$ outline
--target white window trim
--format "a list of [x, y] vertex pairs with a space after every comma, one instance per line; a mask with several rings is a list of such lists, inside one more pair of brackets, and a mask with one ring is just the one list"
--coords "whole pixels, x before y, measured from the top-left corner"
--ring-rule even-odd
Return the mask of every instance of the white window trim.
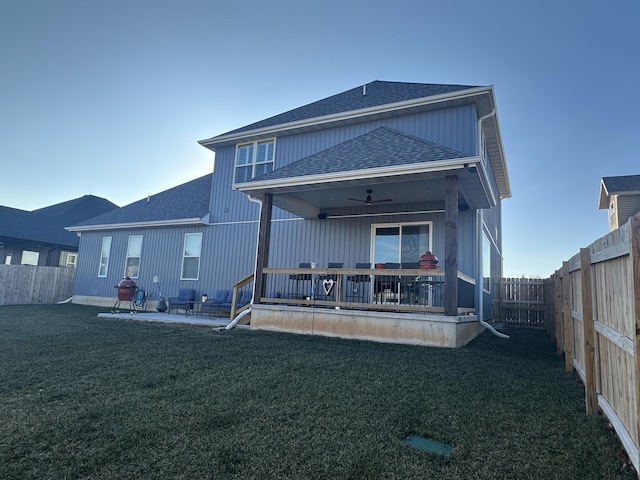
[[[199, 272], [202, 261], [202, 240], [203, 236], [202, 232], [195, 232], [191, 233], [186, 233], [184, 237], [182, 261], [180, 275], [180, 280], [188, 280], [195, 281], [199, 280]], [[200, 254], [198, 257], [192, 256], [186, 256], [186, 244], [188, 236], [200, 236]], [[199, 258], [198, 266], [198, 270], [195, 278], [183, 278], [184, 270], [184, 263], [186, 258]]]
[[[101, 251], [100, 249], [99, 259], [98, 278], [106, 278], [108, 274], [109, 265], [110, 259], [110, 254], [112, 243], [112, 236], [102, 237]], [[108, 238], [109, 244], [108, 252], [106, 256], [105, 271], [104, 275], [101, 275], [100, 273], [102, 258], [102, 254], [104, 250], [105, 242]]]
[[371, 227], [370, 250], [370, 254], [369, 258], [373, 266], [375, 251], [375, 236], [376, 228], [401, 227], [405, 226], [418, 225], [429, 225], [429, 250], [427, 251], [433, 252], [432, 246], [433, 242], [433, 221], [429, 220], [430, 221], [403, 222], [381, 223], [372, 224]]
[[[251, 166], [252, 171], [251, 175], [251, 179], [255, 178], [256, 170], [256, 165], [262, 165], [267, 163], [271, 163], [273, 166], [272, 170], [275, 169], [276, 147], [276, 137], [268, 138], [258, 140], [251, 142], [238, 143], [236, 146], [234, 156], [233, 181], [232, 182], [233, 186], [240, 184], [235, 182], [236, 176], [236, 169], [239, 167], [246, 167]], [[256, 162], [258, 151], [258, 144], [263, 143], [267, 143], [269, 142], [273, 142], [273, 159], [271, 162]], [[237, 165], [238, 151], [241, 147], [249, 146], [249, 145], [253, 146], [251, 162], [244, 165]], [[246, 183], [245, 181], [240, 183]]]
[[[141, 259], [142, 251], [143, 235], [130, 235], [128, 238], [127, 245], [125, 261], [124, 270], [124, 275], [133, 278], [139, 278]], [[140, 255], [136, 257], [133, 256], [129, 257], [129, 249], [130, 243], [132, 238], [140, 238], [141, 240], [140, 251]], [[138, 275], [135, 276], [127, 275], [127, 268], [129, 258], [139, 258], [138, 265]]]

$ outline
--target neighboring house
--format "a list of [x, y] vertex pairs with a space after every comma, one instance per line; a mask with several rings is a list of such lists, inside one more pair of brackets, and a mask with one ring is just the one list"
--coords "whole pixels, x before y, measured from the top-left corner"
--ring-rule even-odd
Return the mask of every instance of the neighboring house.
[[[109, 306], [114, 300], [114, 285], [126, 274], [154, 294], [154, 277], [159, 279], [163, 296], [174, 296], [180, 288], [194, 288], [198, 296], [230, 288], [235, 282], [254, 272], [256, 294], [251, 314], [251, 327], [423, 344], [462, 345], [481, 330], [478, 320], [491, 318], [493, 279], [502, 275], [501, 200], [511, 196], [493, 86], [441, 85], [376, 81], [200, 142], [216, 154], [215, 171], [209, 175], [71, 227], [82, 235], [73, 301]], [[293, 294], [295, 280], [306, 277], [293, 269], [312, 262], [324, 269], [332, 262], [343, 265], [344, 275], [319, 270], [312, 280], [340, 277], [339, 296], [316, 302], [317, 289], [309, 296]], [[429, 250], [440, 259], [439, 269], [426, 276], [415, 269], [421, 256]], [[351, 304], [349, 278], [365, 278], [366, 296]], [[366, 275], [353, 275], [357, 263], [391, 267], [388, 285], [380, 270], [368, 270]], [[423, 289], [424, 285], [436, 286], [440, 293]], [[406, 285], [415, 290], [406, 295]]]
[[0, 258], [3, 264], [23, 264], [45, 266], [59, 266], [76, 267], [79, 238], [75, 233], [69, 232], [64, 228], [78, 222], [119, 207], [107, 200], [90, 195], [86, 195], [82, 197], [33, 211], [28, 211], [0, 206]]
[[613, 231], [627, 222], [628, 219], [640, 211], [640, 175], [628, 175], [624, 176], [603, 177], [600, 183], [599, 202], [598, 209], [608, 209], [609, 213], [609, 231]]

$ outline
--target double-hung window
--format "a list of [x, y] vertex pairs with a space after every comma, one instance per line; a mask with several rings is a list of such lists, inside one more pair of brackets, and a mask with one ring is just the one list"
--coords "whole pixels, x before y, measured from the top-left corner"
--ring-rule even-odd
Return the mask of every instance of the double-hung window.
[[260, 141], [238, 145], [236, 151], [236, 156], [234, 178], [234, 183], [243, 183], [269, 172], [273, 170], [275, 143], [275, 139]]
[[138, 278], [139, 272], [141, 253], [143, 236], [129, 236], [127, 251], [125, 274], [126, 277], [134, 278]]
[[185, 234], [181, 280], [198, 280], [201, 251], [202, 237], [202, 233]]

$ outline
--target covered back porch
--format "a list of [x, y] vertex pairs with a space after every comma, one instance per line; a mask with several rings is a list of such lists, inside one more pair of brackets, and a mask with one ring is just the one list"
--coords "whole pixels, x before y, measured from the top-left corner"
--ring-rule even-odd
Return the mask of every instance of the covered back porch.
[[[236, 187], [261, 204], [251, 326], [257, 328], [454, 347], [466, 343], [483, 329], [479, 322], [478, 252], [480, 231], [475, 225], [475, 211], [495, 205], [484, 157], [469, 156], [443, 149], [434, 156], [434, 147], [394, 133], [391, 141], [380, 142], [377, 136], [390, 132], [377, 132], [369, 138], [357, 139], [359, 155], [379, 156], [370, 162], [377, 165], [393, 159], [388, 166], [352, 169], [343, 160], [348, 152], [345, 144], [297, 161]], [[338, 265], [315, 265], [312, 260], [304, 264], [280, 254], [277, 269], [270, 264], [272, 217], [274, 205], [310, 223], [329, 229], [333, 221], [340, 221], [341, 229], [332, 229], [333, 235], [307, 247], [305, 261], [317, 258], [320, 249], [324, 258], [339, 258], [345, 262]], [[416, 239], [407, 256], [401, 240], [396, 246], [387, 246], [376, 229], [379, 224], [383, 232], [386, 219], [402, 217], [409, 223], [427, 214], [438, 218], [439, 230], [413, 233]], [[371, 238], [363, 239], [360, 258], [366, 256], [370, 260], [365, 269], [352, 258], [342, 258], [340, 237], [356, 227], [344, 220], [370, 218]], [[418, 261], [437, 234], [440, 247], [438, 268], [419, 268]], [[460, 210], [469, 212], [468, 236], [461, 240], [458, 233]], [[464, 267], [472, 270], [465, 272], [459, 268], [458, 246], [462, 241], [469, 252]], [[300, 251], [299, 238], [288, 237], [284, 240]], [[407, 143], [416, 148], [398, 149], [398, 145]], [[438, 207], [425, 212], [426, 204]], [[391, 234], [395, 242], [400, 235]]]

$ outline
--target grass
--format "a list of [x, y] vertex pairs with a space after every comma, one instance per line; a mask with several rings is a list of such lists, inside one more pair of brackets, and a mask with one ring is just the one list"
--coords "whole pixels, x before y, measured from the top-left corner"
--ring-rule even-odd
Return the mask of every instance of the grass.
[[[616, 435], [605, 428], [605, 419], [584, 415], [584, 389], [575, 374], [564, 373], [562, 360], [542, 333], [514, 330], [508, 342], [485, 333], [464, 349], [449, 350], [243, 330], [215, 331], [208, 328], [152, 324], [95, 318], [100, 309], [76, 305], [0, 307], [0, 479], [120, 479], [291, 478], [342, 479], [356, 478], [513, 479], [636, 479], [633, 468], [625, 468], [615, 453], [622, 450]], [[404, 445], [401, 440], [411, 433], [456, 447], [452, 457], [439, 456]]]

